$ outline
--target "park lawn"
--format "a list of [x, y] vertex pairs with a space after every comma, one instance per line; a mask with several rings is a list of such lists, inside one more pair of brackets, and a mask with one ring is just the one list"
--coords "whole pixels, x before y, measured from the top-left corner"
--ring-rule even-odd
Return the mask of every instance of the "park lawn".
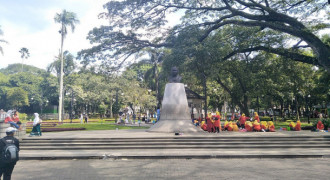
[[55, 127], [62, 128], [86, 128], [86, 130], [116, 130], [116, 128], [121, 129], [147, 129], [150, 127], [146, 127], [128, 126], [124, 126], [113, 124], [62, 124]]

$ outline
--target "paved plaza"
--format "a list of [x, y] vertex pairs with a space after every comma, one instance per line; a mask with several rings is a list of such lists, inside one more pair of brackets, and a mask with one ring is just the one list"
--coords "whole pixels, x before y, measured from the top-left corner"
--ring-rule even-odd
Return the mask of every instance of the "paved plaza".
[[[303, 179], [329, 179], [330, 155], [330, 148], [319, 148], [311, 146], [328, 146], [329, 133], [315, 133], [308, 131], [293, 132], [287, 131], [280, 131], [273, 133], [253, 133], [223, 132], [219, 134], [212, 134], [203, 132], [193, 133], [185, 133], [177, 137], [172, 133], [150, 133], [143, 130], [105, 130], [103, 131], [86, 131], [45, 133], [40, 137], [25, 137], [22, 144], [21, 156], [24, 160], [20, 160], [15, 168], [12, 179], [17, 180], [35, 179], [56, 180], [70, 179], [75, 180], [124, 179], [235, 179]], [[185, 139], [221, 140], [219, 141], [233, 140], [250, 138], [259, 141], [282, 139], [286, 139], [291, 136], [296, 141], [288, 140], [284, 148], [253, 148], [249, 147], [240, 149], [214, 148], [191, 148], [183, 149], [179, 148], [169, 149], [164, 148], [128, 149], [123, 148], [117, 149], [101, 149], [99, 145], [93, 149], [87, 148], [90, 140], [97, 144], [115, 143], [133, 143], [131, 137], [135, 141], [151, 141], [156, 140], [156, 144], [166, 140], [176, 139], [181, 141]], [[86, 141], [86, 149], [78, 150], [70, 150], [65, 147], [58, 150], [49, 150], [40, 148], [28, 150], [28, 143], [40, 140], [51, 143], [53, 141], [67, 141], [71, 144]], [[310, 148], [292, 148], [300, 139], [309, 143]], [[305, 158], [312, 155], [318, 155], [325, 158]], [[261, 158], [249, 158], [257, 154]], [[94, 155], [96, 158], [105, 157], [102, 159], [93, 159]], [[300, 155], [307, 155], [302, 158], [297, 157]], [[289, 156], [289, 158], [277, 157], [279, 156]], [[212, 155], [212, 157], [203, 157], [206, 155]], [[35, 160], [39, 158], [48, 160]], [[37, 145], [43, 145], [40, 141]], [[183, 156], [179, 159], [175, 156]], [[240, 157], [231, 158], [236, 155]]]
[[216, 179], [260, 179], [264, 180], [275, 179], [281, 180], [288, 179], [313, 179], [324, 180], [329, 179], [329, 171], [330, 163], [329, 159], [210, 159], [202, 160], [198, 159], [184, 160], [180, 159], [162, 160], [131, 160], [121, 159], [117, 160], [109, 159], [104, 160], [49, 160], [51, 161], [23, 160], [18, 162], [13, 173], [12, 180], [42, 179], [41, 180], [89, 180], [110, 179], [141, 179], [145, 180], [150, 179]]

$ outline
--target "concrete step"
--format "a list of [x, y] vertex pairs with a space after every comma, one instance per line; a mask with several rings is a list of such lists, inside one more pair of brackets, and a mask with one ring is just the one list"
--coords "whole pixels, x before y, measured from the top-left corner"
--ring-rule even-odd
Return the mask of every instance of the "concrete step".
[[207, 144], [205, 145], [136, 145], [130, 146], [126, 145], [116, 146], [111, 145], [107, 146], [104, 146], [106, 145], [94, 147], [96, 146], [70, 146], [72, 145], [66, 146], [24, 146], [20, 147], [20, 149], [25, 150], [79, 150], [77, 149], [82, 150], [105, 149], [198, 149], [202, 148], [217, 149], [222, 149], [239, 148], [243, 149], [250, 148], [266, 149], [267, 148], [330, 148], [330, 145], [317, 144], [303, 145], [296, 144], [282, 145], [284, 144], [276, 145], [258, 145], [248, 144], [244, 145], [240, 144], [236, 145], [211, 145]]
[[330, 145], [330, 141], [318, 141], [320, 142], [312, 141], [276, 141], [272, 142], [268, 141], [247, 141], [225, 142], [193, 142], [195, 141], [187, 142], [95, 142], [91, 141], [87, 142], [79, 142], [73, 141], [75, 142], [40, 142], [36, 143], [32, 142], [22, 142], [21, 145], [22, 146], [69, 146], [67, 145], [74, 146], [100, 146], [109, 145], [113, 146], [128, 145], [133, 145], [131, 146], [140, 145], [240, 145], [244, 144], [259, 145], [279, 145], [284, 144], [282, 145], [291, 144], [317, 144], [321, 145], [328, 144]]

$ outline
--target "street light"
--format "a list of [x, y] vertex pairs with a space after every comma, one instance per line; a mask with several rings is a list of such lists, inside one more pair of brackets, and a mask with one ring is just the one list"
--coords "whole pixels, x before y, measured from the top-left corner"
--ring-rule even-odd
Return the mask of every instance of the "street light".
[[309, 104], [311, 95], [310, 94], [307, 96], [306, 103], [306, 107], [307, 105], [306, 111], [307, 109], [308, 124], [310, 124], [310, 117], [309, 106], [310, 102]]

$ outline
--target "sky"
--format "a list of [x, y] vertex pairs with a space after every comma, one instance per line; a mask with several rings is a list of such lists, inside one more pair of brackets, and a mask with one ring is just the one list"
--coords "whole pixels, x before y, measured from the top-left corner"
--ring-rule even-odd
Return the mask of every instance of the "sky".
[[24, 64], [32, 65], [44, 69], [52, 62], [59, 53], [61, 36], [59, 32], [61, 24], [55, 23], [54, 18], [56, 13], [61, 13], [63, 9], [76, 13], [80, 23], [76, 25], [74, 33], [70, 30], [64, 42], [64, 50], [67, 50], [74, 55], [82, 49], [88, 48], [92, 46], [86, 38], [89, 31], [101, 25], [107, 25], [107, 20], [103, 19], [98, 19], [98, 14], [105, 11], [103, 5], [110, 0], [0, 0], [0, 25], [3, 32], [4, 33], [0, 38], [7, 41], [7, 44], [1, 43], [2, 48], [3, 46], [4, 55], [0, 55], [0, 69], [8, 66], [8, 64], [18, 63], [22, 63], [22, 59], [19, 50], [25, 46], [30, 52], [30, 56], [28, 59], [24, 59]]

